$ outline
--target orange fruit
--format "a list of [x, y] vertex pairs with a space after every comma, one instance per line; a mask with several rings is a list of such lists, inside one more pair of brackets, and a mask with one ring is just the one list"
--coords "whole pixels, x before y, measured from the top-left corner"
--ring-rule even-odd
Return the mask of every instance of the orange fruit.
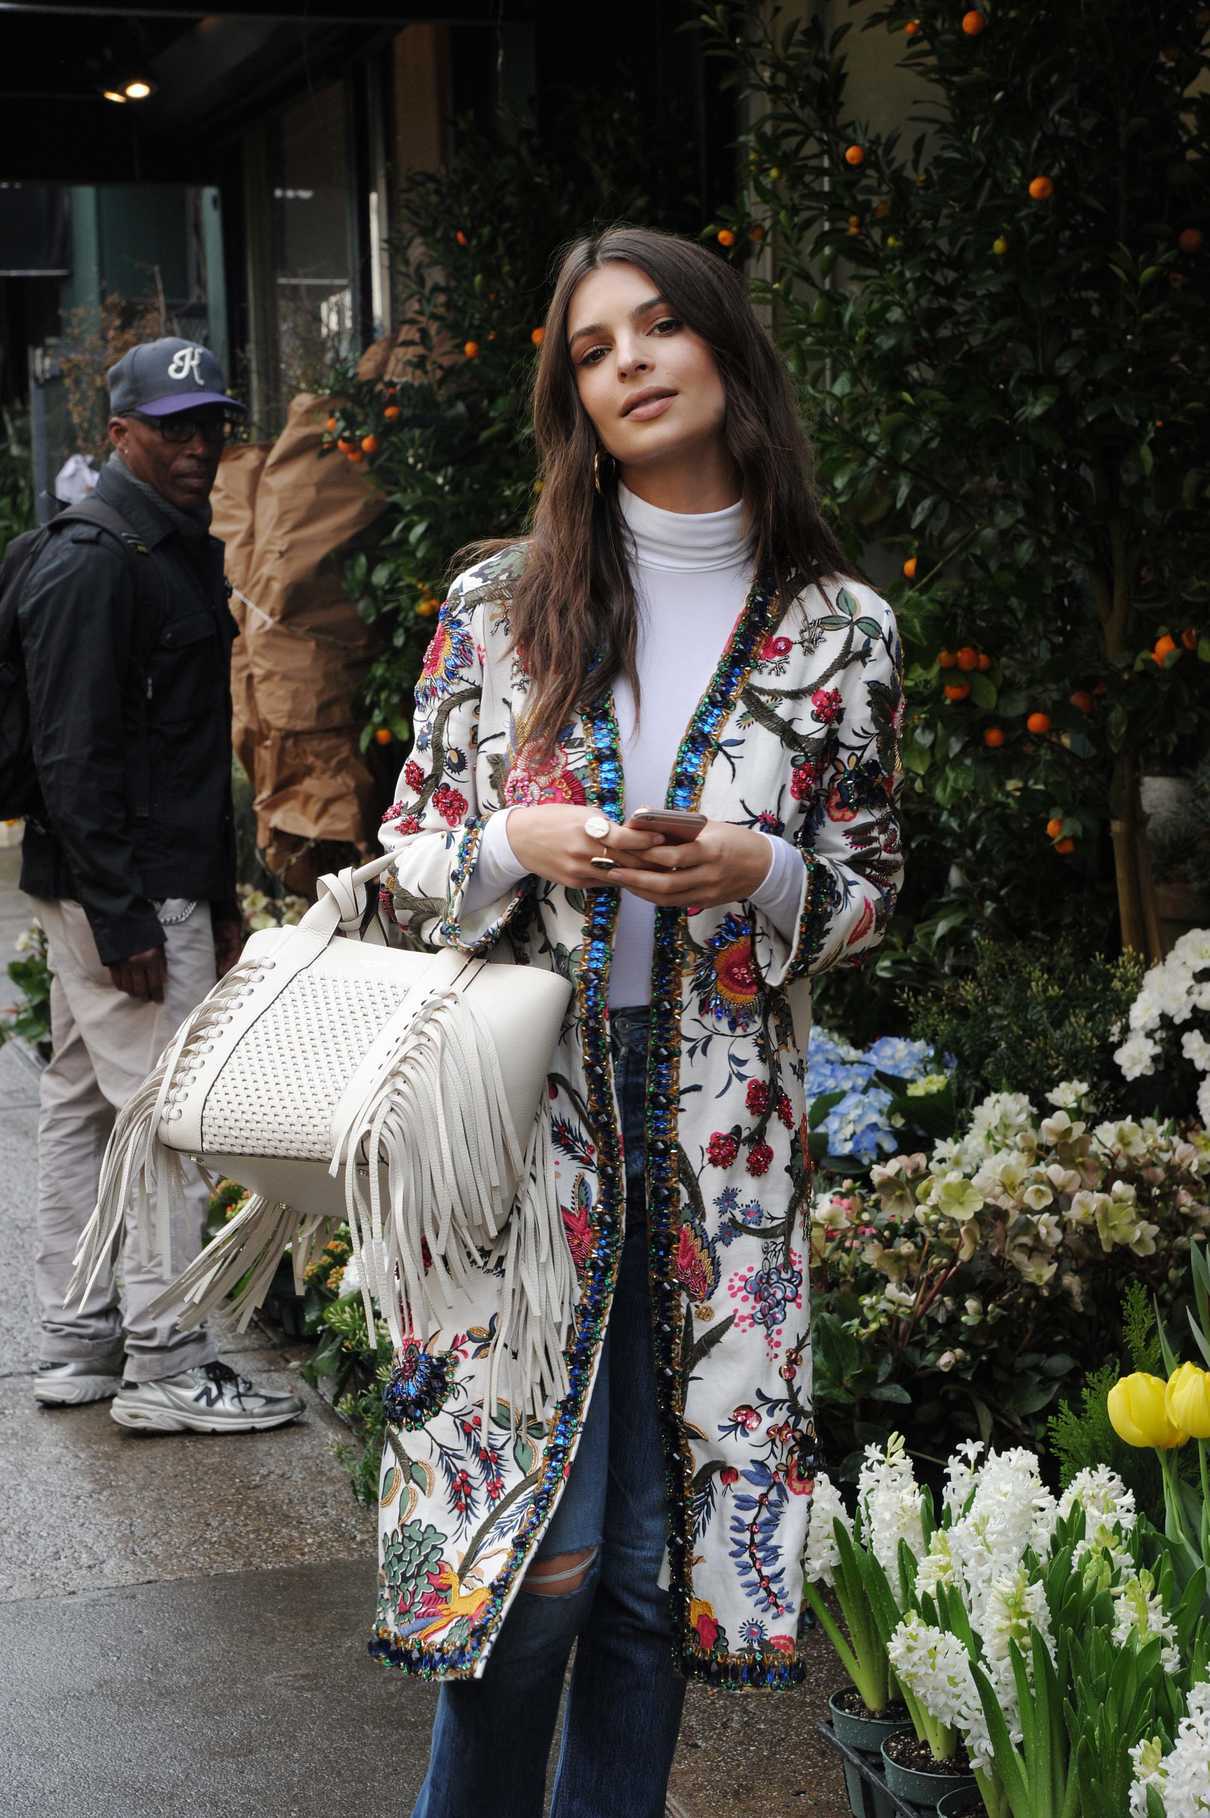
[[1070, 703], [1082, 712], [1088, 714], [1093, 712], [1095, 703], [1092, 695], [1085, 690], [1077, 690], [1069, 697]]
[[1186, 651], [1192, 652], [1196, 649], [1198, 640], [1197, 630], [1193, 627], [1186, 627], [1181, 633], [1180, 641]]
[[919, 34], [921, 27], [919, 20], [912, 19], [906, 22], [904, 26], [904, 32], [906, 36], [913, 37]]
[[978, 35], [985, 29], [987, 22], [985, 15], [977, 9], [973, 9], [964, 14], [961, 22], [962, 30], [965, 34], [972, 37]]
[[1028, 716], [1026, 723], [1028, 731], [1039, 736], [1049, 732], [1051, 725], [1050, 717], [1046, 713], [1039, 711], [1035, 711]]
[[1177, 235], [1177, 245], [1182, 252], [1190, 255], [1195, 254], [1201, 249], [1203, 238], [1201, 231], [1194, 227], [1187, 227]]
[[1061, 837], [1063, 824], [1062, 819], [1058, 817], [1049, 818], [1046, 824], [1046, 833], [1053, 841]]
[[725, 248], [729, 248], [735, 244], [736, 236], [732, 229], [726, 228], [719, 230], [716, 237], [720, 245]]
[[914, 554], [904, 561], [902, 571], [905, 577], [910, 580], [914, 579], [917, 571], [917, 558]]
[[1048, 176], [1042, 175], [1031, 180], [1028, 187], [1028, 193], [1034, 200], [1048, 200], [1054, 195], [1054, 183]]
[[392, 404], [385, 407], [383, 415], [386, 419], [393, 421], [401, 416], [401, 406]]
[[766, 228], [761, 224], [758, 223], [751, 226], [748, 231], [749, 238], [757, 243], [762, 242], [766, 234]]
[[355, 443], [347, 435], [342, 435], [338, 440], [337, 446], [343, 452], [347, 454], [355, 447]]
[[361, 438], [361, 449], [365, 454], [372, 455], [377, 451], [379, 444], [377, 436], [373, 434], [369, 434]]
[[983, 740], [985, 746], [991, 749], [998, 749], [1004, 745], [1006, 736], [1003, 730], [997, 726], [991, 726], [984, 731]]
[[1156, 663], [1162, 663], [1171, 654], [1177, 651], [1177, 645], [1175, 639], [1170, 634], [1163, 634], [1155, 643], [1152, 653]]
[[959, 648], [956, 654], [956, 663], [958, 668], [965, 672], [974, 671], [978, 666], [978, 652], [974, 647], [964, 646]]
[[466, 358], [473, 359], [477, 357], [480, 351], [478, 342], [469, 339], [464, 345], [463, 351]]
[[393, 735], [390, 729], [386, 727], [380, 727], [375, 730], [374, 735], [375, 742], [382, 746], [389, 745], [393, 740]]
[[420, 599], [415, 608], [416, 615], [425, 618], [434, 616], [439, 611], [439, 602], [431, 596]]
[[944, 694], [946, 699], [952, 703], [957, 703], [965, 700], [970, 694], [970, 684], [964, 682], [944, 685]]
[[537, 326], [531, 332], [530, 337], [532, 344], [536, 347], [540, 347], [544, 339], [544, 326]]
[[460, 229], [455, 231], [455, 239], [457, 244], [462, 247], [466, 247], [468, 243], [467, 237], [464, 231]]
[[844, 153], [844, 160], [852, 167], [856, 168], [864, 163], [865, 155], [864, 149], [859, 144], [851, 144]]
[[329, 432], [333, 432], [338, 428], [337, 418], [334, 416], [329, 416], [326, 421], [325, 427]]
[[360, 463], [364, 460], [364, 456], [360, 450], [356, 448], [350, 448], [347, 452], [346, 457], [348, 461], [354, 464]]
[[977, 666], [980, 672], [990, 671], [992, 660], [987, 653], [979, 652]]
[[1075, 849], [1075, 840], [1069, 836], [1056, 841], [1054, 847], [1055, 852], [1065, 856], [1071, 854]]
[[947, 649], [943, 649], [938, 652], [937, 660], [939, 667], [943, 669], [951, 669], [955, 667], [956, 661], [954, 654]]
[[885, 219], [891, 212], [891, 203], [885, 199], [878, 202], [874, 208], [874, 215], [877, 220]]

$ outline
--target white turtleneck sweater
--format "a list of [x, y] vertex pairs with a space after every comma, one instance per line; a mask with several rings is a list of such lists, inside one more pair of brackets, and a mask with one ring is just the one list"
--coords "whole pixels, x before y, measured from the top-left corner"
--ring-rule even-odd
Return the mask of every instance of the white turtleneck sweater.
[[[629, 683], [619, 677], [614, 689], [624, 765], [626, 814], [642, 806], [663, 806], [677, 750], [726, 644], [752, 584], [752, 561], [742, 502], [720, 511], [698, 514], [673, 513], [653, 506], [620, 486], [620, 506], [634, 543], [633, 572], [639, 607], [637, 663], [641, 697], [640, 715]], [[612, 1007], [640, 1005], [649, 1001], [655, 906], [622, 889], [615, 933], [609, 995]], [[464, 902], [468, 909], [477, 909], [505, 893], [526, 874], [506, 837], [510, 810], [489, 817]], [[797, 849], [777, 835], [764, 834], [772, 850], [767, 875], [750, 899], [788, 939], [793, 933], [801, 893], [802, 865]]]

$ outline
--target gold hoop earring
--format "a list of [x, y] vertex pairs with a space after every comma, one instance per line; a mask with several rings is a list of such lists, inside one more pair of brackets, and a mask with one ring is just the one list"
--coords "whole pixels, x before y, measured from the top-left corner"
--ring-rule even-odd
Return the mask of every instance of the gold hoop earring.
[[[603, 494], [601, 479], [601, 449], [594, 450], [593, 463], [593, 484], [597, 494]], [[610, 456], [606, 455], [606, 460], [612, 460]]]

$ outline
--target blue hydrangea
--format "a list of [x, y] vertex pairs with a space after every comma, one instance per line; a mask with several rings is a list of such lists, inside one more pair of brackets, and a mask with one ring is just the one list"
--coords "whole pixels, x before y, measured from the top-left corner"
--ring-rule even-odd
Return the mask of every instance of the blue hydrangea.
[[895, 1094], [885, 1086], [874, 1083], [876, 1073], [907, 1084], [939, 1069], [938, 1063], [927, 1043], [886, 1035], [861, 1052], [820, 1026], [812, 1031], [807, 1059], [806, 1092], [808, 1106], [819, 1097], [838, 1092], [845, 1094], [828, 1113], [822, 1125], [830, 1155], [849, 1156], [866, 1165], [900, 1148], [900, 1138], [889, 1122], [889, 1110]]

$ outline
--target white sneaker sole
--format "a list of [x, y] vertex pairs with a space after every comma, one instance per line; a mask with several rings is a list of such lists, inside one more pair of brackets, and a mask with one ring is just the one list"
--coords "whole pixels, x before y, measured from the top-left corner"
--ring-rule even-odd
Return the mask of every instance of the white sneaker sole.
[[193, 1432], [209, 1434], [254, 1432], [271, 1429], [298, 1419], [302, 1410], [256, 1416], [240, 1415], [217, 1419], [214, 1415], [132, 1405], [119, 1397], [110, 1409], [111, 1417], [116, 1423], [128, 1429], [162, 1433]]
[[35, 1401], [45, 1406], [77, 1406], [115, 1397], [120, 1389], [117, 1376], [81, 1376], [67, 1379], [54, 1384], [35, 1382], [33, 1393]]

